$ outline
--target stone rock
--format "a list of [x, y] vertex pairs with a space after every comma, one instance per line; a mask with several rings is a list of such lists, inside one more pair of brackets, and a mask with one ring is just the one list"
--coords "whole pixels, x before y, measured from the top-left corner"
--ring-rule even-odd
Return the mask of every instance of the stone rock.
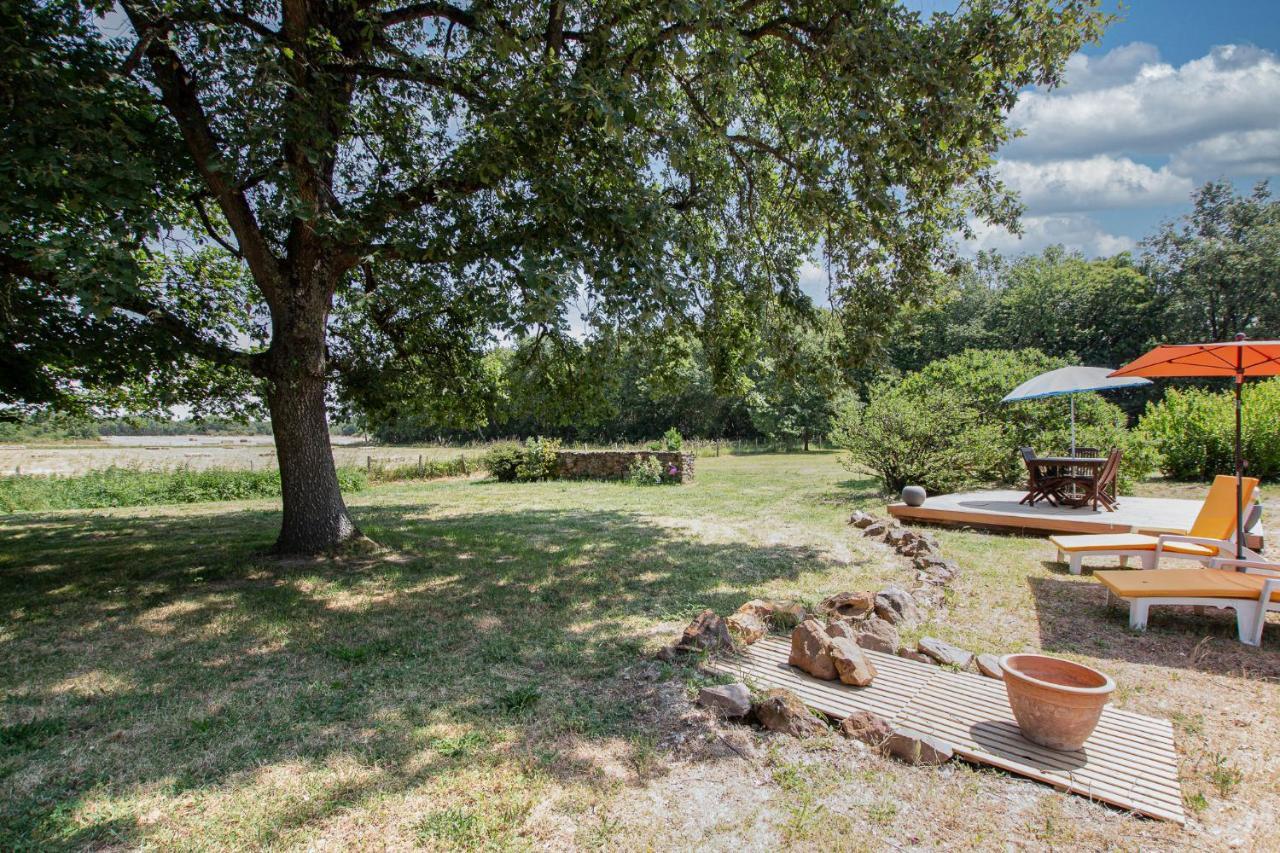
[[657, 659], [666, 662], [672, 662], [677, 658], [677, 653], [675, 643], [661, 648], [656, 655]]
[[770, 621], [773, 626], [781, 630], [786, 630], [794, 628], [808, 619], [809, 615], [806, 610], [801, 604], [789, 601], [776, 603]]
[[979, 654], [976, 658], [976, 662], [979, 673], [986, 677], [1003, 680], [1003, 672], [997, 656], [990, 654]]
[[915, 602], [910, 593], [895, 586], [890, 586], [876, 593], [874, 605], [876, 615], [893, 625], [912, 625], [918, 623], [920, 618]]
[[725, 619], [731, 635], [743, 644], [749, 645], [760, 639], [768, 633], [768, 627], [764, 620], [755, 614], [748, 612], [736, 612]]
[[831, 655], [831, 647], [832, 639], [815, 619], [807, 619], [794, 629], [791, 638], [791, 647], [788, 662], [815, 677], [826, 680], [834, 680], [838, 677]]
[[923, 663], [931, 664], [935, 663], [932, 658], [904, 646], [898, 649], [896, 653], [898, 657]]
[[851, 515], [848, 523], [860, 529], [868, 527], [877, 521], [875, 517], [861, 510], [855, 510]]
[[847, 621], [836, 619], [828, 622], [826, 628], [826, 633], [833, 638], [846, 638], [856, 642], [856, 635], [854, 627]]
[[738, 608], [737, 613], [749, 613], [759, 618], [768, 626], [782, 630], [786, 630], [794, 627], [807, 618], [807, 614], [802, 605], [791, 601], [777, 602], [771, 600], [755, 599], [747, 602]]
[[899, 727], [893, 731], [885, 743], [886, 752], [911, 765], [936, 766], [945, 763], [954, 756], [953, 746], [938, 738], [906, 727]]
[[712, 652], [732, 647], [732, 640], [725, 621], [708, 608], [697, 615], [686, 628], [681, 638], [675, 645], [675, 651], [683, 653]]
[[884, 542], [894, 548], [899, 548], [914, 539], [914, 533], [903, 528], [895, 526], [890, 528], [884, 533]]
[[776, 688], [768, 691], [757, 704], [753, 705], [753, 715], [760, 724], [767, 729], [798, 737], [822, 736], [830, 731], [826, 724], [812, 713], [795, 693], [782, 688]]
[[830, 655], [841, 683], [862, 687], [870, 685], [877, 674], [875, 667], [854, 641], [843, 637], [837, 637], [830, 640]]
[[890, 723], [883, 718], [871, 711], [864, 710], [853, 713], [842, 720], [839, 729], [841, 734], [847, 737], [861, 741], [877, 749], [881, 749], [893, 733], [893, 729]]
[[861, 619], [874, 610], [875, 597], [872, 592], [863, 592], [842, 592], [825, 599], [820, 606], [821, 610], [829, 616], [835, 616], [848, 619]]
[[922, 559], [917, 557], [914, 566], [932, 582], [943, 585], [955, 579], [959, 574], [959, 567], [953, 562], [937, 557], [926, 557]]
[[749, 713], [751, 706], [751, 698], [749, 689], [741, 681], [726, 685], [705, 687], [700, 690], [697, 699], [698, 704], [725, 717], [742, 717]]
[[873, 651], [894, 654], [900, 642], [897, 630], [888, 622], [878, 617], [873, 617], [857, 625], [855, 640], [860, 647]]
[[926, 636], [921, 639], [918, 644], [918, 651], [928, 656], [940, 664], [954, 666], [962, 669], [967, 668], [974, 658], [973, 653], [935, 638]]
[[881, 521], [878, 520], [862, 529], [864, 537], [880, 537], [885, 535], [889, 528]]

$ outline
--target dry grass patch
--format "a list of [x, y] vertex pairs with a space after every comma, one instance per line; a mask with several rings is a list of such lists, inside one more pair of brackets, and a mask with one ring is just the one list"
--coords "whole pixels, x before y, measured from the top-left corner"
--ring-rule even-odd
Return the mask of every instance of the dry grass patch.
[[1122, 706], [1174, 718], [1194, 825], [1187, 830], [1142, 820], [1030, 783], [956, 764], [940, 770], [905, 768], [836, 738], [803, 745], [720, 724], [688, 703], [703, 678], [690, 670], [641, 661], [705, 606], [725, 613], [752, 597], [794, 598], [812, 604], [832, 593], [907, 578], [904, 562], [845, 527], [850, 499], [873, 500], [870, 482], [850, 477], [830, 454], [700, 458], [696, 484], [654, 490], [607, 483], [499, 484], [465, 480], [377, 487], [353, 500], [359, 523], [384, 549], [349, 561], [273, 561], [262, 556], [275, 536], [275, 508], [258, 503], [8, 516], [0, 527], [0, 848], [205, 848], [644, 849], [672, 847], [798, 848], [1087, 847], [1263, 846], [1275, 835], [1280, 748], [1257, 734], [1277, 717], [1279, 655], [1274, 628], [1259, 651], [1232, 644], [1224, 622], [1192, 615], [1157, 618], [1148, 636], [1130, 635], [1120, 614], [1106, 611], [1090, 578], [1068, 578], [1040, 540], [939, 531], [944, 551], [963, 566], [950, 622], [921, 629], [982, 652], [1045, 649], [1111, 671], [1123, 685]]

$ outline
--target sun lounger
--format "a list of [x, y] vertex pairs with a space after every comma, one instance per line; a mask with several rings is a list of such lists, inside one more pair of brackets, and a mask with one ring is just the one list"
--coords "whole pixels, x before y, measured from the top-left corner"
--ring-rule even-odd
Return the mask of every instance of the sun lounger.
[[1139, 572], [1108, 570], [1094, 572], [1094, 578], [1106, 586], [1110, 594], [1129, 603], [1131, 629], [1146, 629], [1150, 607], [1158, 605], [1208, 606], [1233, 609], [1236, 615], [1238, 636], [1242, 643], [1255, 646], [1260, 644], [1267, 611], [1280, 611], [1280, 564], [1256, 560], [1214, 559], [1209, 569], [1165, 569]]
[[[1067, 561], [1071, 574], [1081, 574], [1083, 557], [1111, 556], [1119, 558], [1121, 566], [1126, 565], [1129, 557], [1138, 557], [1144, 569], [1155, 569], [1163, 557], [1197, 560], [1204, 564], [1221, 555], [1234, 555], [1236, 487], [1235, 477], [1220, 474], [1215, 479], [1196, 518], [1187, 534], [1161, 534], [1156, 536], [1131, 533], [1050, 536], [1050, 541], [1057, 547], [1059, 561]], [[1243, 478], [1242, 503], [1248, 508], [1258, 483], [1257, 478]], [[1244, 548], [1245, 555], [1252, 559], [1262, 559], [1254, 552]]]

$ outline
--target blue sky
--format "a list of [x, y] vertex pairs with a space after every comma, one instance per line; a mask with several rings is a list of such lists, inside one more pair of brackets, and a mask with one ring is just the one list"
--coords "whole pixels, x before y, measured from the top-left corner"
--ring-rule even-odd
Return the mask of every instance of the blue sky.
[[[1027, 134], [1001, 151], [1000, 172], [1007, 182], [1019, 190], [1028, 209], [1024, 219], [1025, 236], [1019, 240], [1002, 231], [985, 229], [967, 249], [994, 248], [1011, 253], [1037, 251], [1054, 241], [1093, 256], [1133, 249], [1161, 223], [1188, 211], [1190, 191], [1210, 179], [1228, 178], [1243, 192], [1259, 180], [1280, 178], [1280, 6], [1273, 0], [1133, 0], [1097, 45], [1089, 45], [1069, 63], [1064, 87], [1050, 92], [1035, 90], [1025, 93], [1010, 119]], [[925, 11], [945, 4], [920, 0]]]

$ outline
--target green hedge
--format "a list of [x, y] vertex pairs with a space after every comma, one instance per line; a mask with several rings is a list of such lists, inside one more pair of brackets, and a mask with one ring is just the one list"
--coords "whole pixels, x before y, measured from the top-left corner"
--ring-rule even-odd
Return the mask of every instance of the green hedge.
[[[838, 414], [833, 441], [850, 452], [845, 462], [855, 469], [868, 468], [877, 473], [890, 493], [908, 484], [921, 485], [934, 494], [989, 484], [1015, 485], [1025, 481], [1025, 469], [1017, 449], [1029, 445], [1042, 455], [1070, 450], [1069, 401], [1063, 397], [1006, 404], [999, 402], [1010, 390], [1031, 377], [1068, 364], [1064, 359], [1049, 357], [1037, 350], [969, 350], [930, 364], [897, 380], [882, 381], [872, 387], [866, 405], [850, 407]], [[1124, 453], [1120, 471], [1122, 489], [1153, 468], [1154, 454], [1146, 439], [1126, 429], [1125, 413], [1094, 393], [1077, 395], [1077, 445], [1105, 449], [1118, 446]]]
[[[1166, 475], [1174, 478], [1204, 480], [1219, 474], [1234, 474], [1234, 411], [1233, 392], [1228, 385], [1227, 390], [1214, 392], [1197, 388], [1168, 390], [1161, 402], [1150, 404], [1139, 425], [1139, 430], [1157, 449], [1161, 457], [1160, 468]], [[1247, 382], [1242, 390], [1242, 450], [1250, 475], [1266, 478], [1280, 475], [1280, 378], [1258, 382]]]

